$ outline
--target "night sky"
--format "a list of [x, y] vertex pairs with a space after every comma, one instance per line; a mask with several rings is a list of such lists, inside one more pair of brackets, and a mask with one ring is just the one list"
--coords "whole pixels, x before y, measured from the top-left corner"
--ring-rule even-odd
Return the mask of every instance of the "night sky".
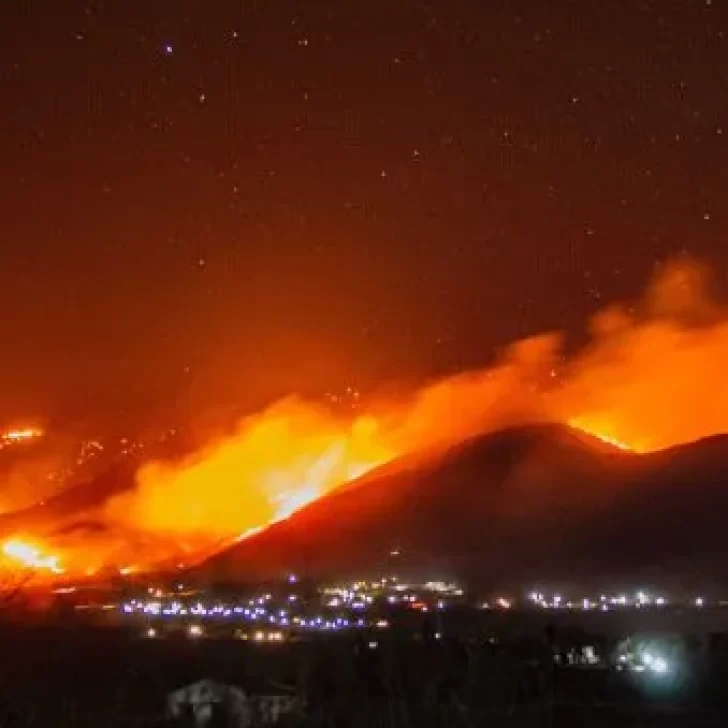
[[0, 201], [0, 302], [3, 334], [0, 361], [0, 422], [26, 417], [91, 421], [99, 427], [151, 418], [175, 422], [222, 407], [248, 409], [291, 390], [314, 394], [353, 383], [366, 390], [392, 380], [415, 380], [488, 363], [500, 346], [513, 339], [551, 328], [579, 334], [588, 315], [612, 300], [636, 295], [656, 264], [683, 251], [709, 260], [723, 281], [728, 260], [728, 14], [724, 0], [492, 0], [325, 0], [120, 0], [103, 2], [3, 0], [0, 10]]

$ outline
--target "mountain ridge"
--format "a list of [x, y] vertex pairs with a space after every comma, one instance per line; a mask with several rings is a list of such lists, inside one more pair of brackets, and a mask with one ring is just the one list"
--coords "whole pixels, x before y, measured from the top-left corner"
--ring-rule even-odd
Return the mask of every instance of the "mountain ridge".
[[[589, 578], [590, 573], [655, 572], [674, 564], [677, 570], [715, 571], [728, 546], [714, 514], [728, 501], [728, 436], [720, 435], [655, 453], [639, 454], [622, 451], [582, 432], [557, 424], [539, 424], [480, 435], [399, 468], [388, 466], [313, 503], [287, 519], [213, 557], [204, 567], [209, 575], [272, 576], [293, 569], [320, 578], [381, 569], [392, 565], [387, 555], [396, 550], [406, 555], [398, 566], [417, 571], [429, 568], [472, 580], [524, 580], [541, 576]], [[675, 530], [682, 519], [685, 533], [692, 531], [700, 552], [692, 554], [688, 537], [661, 548], [661, 530]]]

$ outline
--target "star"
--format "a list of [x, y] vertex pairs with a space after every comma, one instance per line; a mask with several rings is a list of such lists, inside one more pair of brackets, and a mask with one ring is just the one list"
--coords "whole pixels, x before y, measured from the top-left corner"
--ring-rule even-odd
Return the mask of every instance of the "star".
[[[727, 195], [728, 133], [719, 60], [727, 37], [716, 1], [612, 3], [594, 22], [598, 0], [554, 4], [544, 16], [536, 3], [460, 2], [456, 18], [445, 0], [412, 3], [409, 11], [385, 0], [370, 0], [371, 12], [351, 16], [334, 3], [223, 3], [213, 12], [195, 0], [126, 3], [123, 23], [111, 4], [94, 0], [73, 14], [61, 3], [39, 3], [0, 49], [9, 114], [0, 139], [2, 197], [9, 212], [0, 216], [0, 240], [13, 240], [0, 265], [0, 306], [12, 312], [27, 290], [38, 291], [17, 315], [5, 318], [6, 338], [19, 342], [0, 362], [0, 381], [32, 411], [69, 407], [82, 419], [88, 414], [67, 392], [68, 383], [83, 378], [99, 397], [98, 412], [118, 412], [115, 349], [140, 350], [138, 371], [123, 373], [130, 390], [158, 387], [160, 404], [178, 397], [160, 364], [187, 350], [205, 351], [213, 378], [258, 381], [266, 369], [266, 399], [315, 386], [319, 363], [343, 377], [355, 366], [374, 381], [409, 380], [488, 362], [497, 348], [518, 337], [556, 328], [579, 338], [596, 306], [637, 299], [643, 272], [683, 249], [722, 271], [728, 264], [720, 206]], [[85, 333], [84, 345], [56, 358], [59, 342], [78, 335], [78, 311], [90, 311], [110, 324]], [[148, 311], [141, 333], [153, 346], [137, 347], [140, 309]], [[84, 349], [95, 366], [74, 360], [72, 351]], [[318, 362], [307, 369], [285, 367], [290, 360]], [[239, 332], [239, 312], [245, 312], [248, 334]], [[589, 40], [564, 28], [588, 28]], [[439, 338], [437, 362], [427, 357]], [[171, 291], [181, 303], [167, 306]], [[53, 358], [55, 368], [35, 365]]]

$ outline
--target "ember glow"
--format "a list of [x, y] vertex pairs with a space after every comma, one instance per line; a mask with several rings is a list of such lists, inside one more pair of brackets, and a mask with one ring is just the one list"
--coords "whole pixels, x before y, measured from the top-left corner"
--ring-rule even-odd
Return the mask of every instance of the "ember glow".
[[26, 428], [10, 430], [1, 434], [0, 435], [0, 449], [6, 446], [17, 443], [28, 441], [42, 437], [43, 433], [40, 429], [28, 427]]
[[58, 556], [45, 553], [41, 548], [30, 542], [17, 538], [12, 538], [3, 542], [0, 550], [11, 568], [28, 569], [51, 572], [55, 574], [62, 574], [63, 570], [60, 565]]
[[623, 451], [632, 452], [639, 452], [641, 451], [611, 435], [605, 430], [594, 426], [577, 418], [568, 422], [569, 426], [586, 434], [596, 438], [605, 444]]
[[[345, 417], [324, 406], [291, 396], [242, 421], [229, 436], [213, 441], [181, 463], [149, 462], [137, 472], [136, 487], [109, 501], [98, 515], [117, 546], [95, 543], [63, 544], [64, 564], [69, 570], [110, 565], [122, 570], [133, 562], [137, 571], [174, 558], [187, 565], [238, 539], [249, 538], [333, 490], [399, 458], [447, 446], [477, 434], [532, 422], [565, 422], [619, 450], [635, 454], [655, 451], [728, 431], [728, 389], [719, 386], [728, 356], [728, 314], [708, 295], [708, 273], [701, 265], [684, 262], [664, 268], [652, 283], [642, 301], [626, 308], [612, 308], [598, 314], [591, 323], [591, 341], [569, 356], [559, 334], [544, 334], [510, 346], [494, 366], [437, 381], [396, 399], [370, 400]], [[25, 562], [51, 569], [59, 563], [41, 552], [25, 552]], [[145, 546], [130, 554], [125, 534], [139, 534]]]

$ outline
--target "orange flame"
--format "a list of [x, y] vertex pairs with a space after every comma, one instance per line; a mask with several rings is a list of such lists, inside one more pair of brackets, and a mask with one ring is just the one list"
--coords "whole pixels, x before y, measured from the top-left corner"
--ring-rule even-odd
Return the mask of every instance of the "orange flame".
[[[102, 515], [108, 525], [164, 539], [191, 558], [225, 543], [257, 533], [272, 522], [283, 520], [310, 502], [388, 462], [405, 455], [444, 446], [476, 434], [533, 421], [563, 421], [621, 450], [648, 452], [728, 431], [728, 388], [720, 387], [728, 357], [728, 312], [709, 295], [707, 269], [695, 263], [683, 262], [663, 267], [638, 305], [604, 310], [593, 319], [589, 344], [568, 356], [559, 334], [544, 334], [510, 346], [494, 366], [437, 381], [401, 399], [372, 402], [367, 409], [359, 398], [356, 418], [344, 419], [317, 405], [294, 398], [283, 400], [257, 415], [244, 419], [232, 435], [213, 442], [181, 464], [148, 463], [138, 472], [136, 489], [109, 502]], [[126, 556], [119, 566], [133, 562], [138, 570], [161, 557], [152, 551]], [[94, 568], [103, 560], [95, 553]]]
[[19, 568], [24, 568], [36, 570], [46, 570], [56, 574], [60, 574], [64, 572], [60, 565], [58, 556], [44, 553], [41, 548], [27, 541], [17, 538], [12, 538], [3, 542], [1, 549], [2, 553], [10, 563]]
[[11, 442], [15, 442], [37, 438], [42, 436], [44, 434], [41, 430], [34, 428], [23, 428], [25, 429], [13, 430], [3, 433], [0, 437], [0, 439]]
[[111, 502], [107, 510], [108, 517], [127, 526], [177, 538], [205, 540], [234, 537], [272, 522], [282, 520], [335, 487], [360, 476], [397, 455], [384, 442], [374, 418], [365, 415], [351, 422], [340, 421], [314, 405], [292, 399], [277, 404], [260, 415], [243, 420], [234, 434], [179, 466], [150, 464], [138, 472], [138, 489]]
[[28, 427], [26, 428], [10, 430], [0, 434], [0, 450], [15, 444], [29, 441], [43, 436], [43, 431], [36, 428]]
[[585, 422], [579, 417], [569, 421], [569, 426], [595, 438], [607, 445], [611, 446], [623, 451], [634, 452], [641, 452], [638, 446], [631, 445], [611, 435], [606, 431]]

